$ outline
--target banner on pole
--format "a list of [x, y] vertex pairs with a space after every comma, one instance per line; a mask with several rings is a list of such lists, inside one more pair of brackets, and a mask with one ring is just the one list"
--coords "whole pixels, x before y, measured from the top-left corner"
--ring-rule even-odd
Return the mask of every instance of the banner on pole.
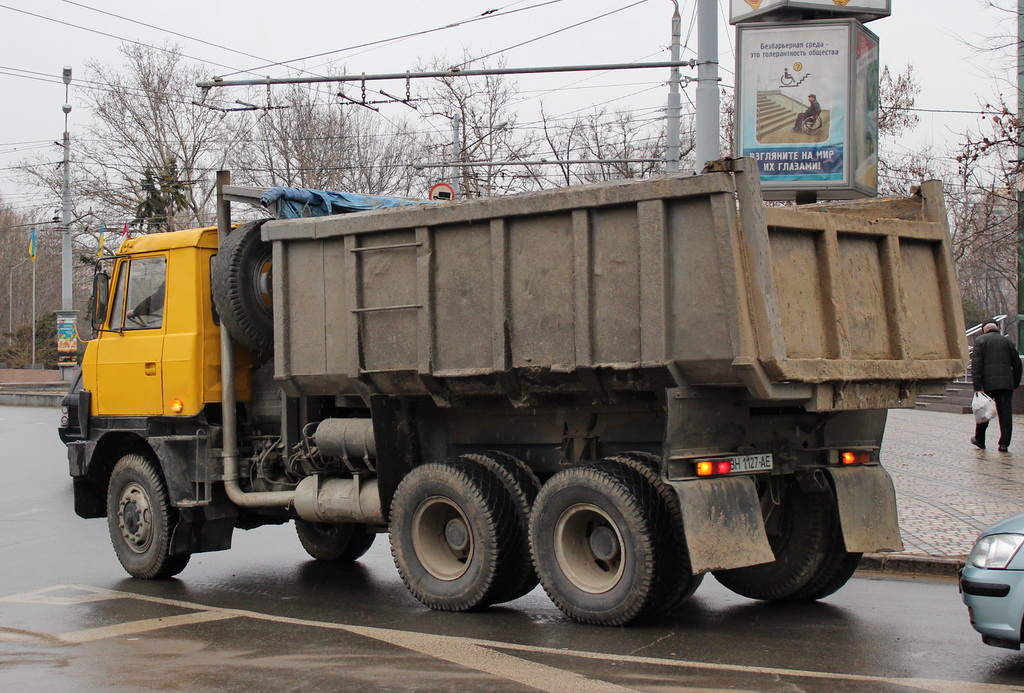
[[78, 335], [77, 330], [77, 313], [73, 311], [57, 311], [57, 366], [77, 366]]
[[28, 248], [28, 253], [32, 261], [35, 262], [37, 254], [36, 229], [32, 228], [31, 230]]

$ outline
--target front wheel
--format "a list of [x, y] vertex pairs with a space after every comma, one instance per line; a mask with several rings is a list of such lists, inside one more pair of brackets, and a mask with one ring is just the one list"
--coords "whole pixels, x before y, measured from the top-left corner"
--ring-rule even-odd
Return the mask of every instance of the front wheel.
[[180, 573], [189, 562], [190, 554], [169, 555], [171, 534], [177, 519], [177, 513], [170, 503], [165, 485], [154, 462], [138, 454], [129, 454], [121, 458], [115, 466], [108, 485], [107, 504], [108, 529], [115, 552], [124, 569], [133, 577], [147, 579], [164, 579]]

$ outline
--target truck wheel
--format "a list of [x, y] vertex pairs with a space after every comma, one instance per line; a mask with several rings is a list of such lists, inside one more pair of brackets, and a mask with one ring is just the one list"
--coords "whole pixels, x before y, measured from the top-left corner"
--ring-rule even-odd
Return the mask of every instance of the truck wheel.
[[423, 464], [412, 470], [399, 484], [392, 499], [390, 533], [393, 558], [401, 576], [412, 595], [429, 608], [447, 611], [466, 611], [487, 606], [510, 592], [509, 567], [515, 563], [517, 547], [505, 541], [505, 537], [517, 535], [518, 529], [515, 509], [501, 483], [493, 473], [467, 461], [450, 460], [445, 462]]
[[272, 244], [261, 240], [260, 230], [265, 220], [257, 220], [237, 228], [226, 237], [213, 262], [211, 282], [214, 302], [221, 320], [234, 340], [255, 353], [270, 354], [273, 347], [272, 277]]
[[508, 594], [497, 595], [493, 603], [500, 603], [513, 600], [523, 596], [533, 590], [538, 585], [538, 579], [530, 557], [529, 540], [529, 519], [531, 510], [541, 486], [539, 480], [524, 462], [512, 456], [496, 451], [490, 451], [484, 455], [462, 455], [461, 459], [468, 460], [484, 468], [496, 476], [504, 488], [509, 502], [515, 510], [518, 530], [515, 536], [507, 536], [502, 539], [509, 544], [513, 544], [512, 551], [515, 555], [509, 567]]
[[834, 502], [832, 504], [833, 511], [832, 534], [832, 546], [818, 571], [807, 585], [785, 599], [785, 601], [814, 601], [828, 596], [834, 593], [844, 586], [853, 576], [861, 560], [862, 553], [847, 552]]
[[129, 454], [121, 458], [114, 467], [108, 486], [107, 503], [108, 529], [115, 552], [124, 569], [133, 577], [147, 579], [164, 579], [180, 573], [189, 562], [190, 554], [169, 556], [170, 538], [177, 519], [177, 512], [170, 504], [165, 485], [154, 463], [138, 454]]
[[694, 594], [704, 579], [704, 574], [693, 574], [685, 537], [682, 511], [677, 493], [661, 477], [661, 458], [650, 453], [630, 451], [613, 456], [609, 460], [630, 467], [642, 475], [655, 491], [665, 507], [671, 521], [672, 535], [672, 554], [675, 558], [672, 569], [673, 579], [662, 608], [669, 610], [677, 608]]
[[770, 601], [785, 600], [798, 594], [820, 574], [832, 548], [835, 525], [832, 497], [829, 492], [805, 492], [792, 482], [781, 490], [784, 495], [779, 505], [773, 507], [765, 521], [769, 543], [776, 558], [773, 562], [734, 569], [715, 571], [714, 575], [722, 585], [736, 593], [749, 598]]
[[661, 606], [670, 569], [670, 522], [656, 494], [639, 474], [622, 465], [597, 463], [591, 465], [572, 467], [558, 472], [542, 488], [531, 515], [530, 540], [534, 564], [545, 591], [558, 608], [575, 621], [600, 625], [623, 625], [648, 615]]
[[354, 523], [323, 523], [309, 522], [298, 518], [294, 521], [297, 535], [302, 546], [311, 557], [321, 562], [336, 563], [345, 563], [354, 561], [366, 553], [374, 542], [376, 535], [368, 531], [365, 525]]

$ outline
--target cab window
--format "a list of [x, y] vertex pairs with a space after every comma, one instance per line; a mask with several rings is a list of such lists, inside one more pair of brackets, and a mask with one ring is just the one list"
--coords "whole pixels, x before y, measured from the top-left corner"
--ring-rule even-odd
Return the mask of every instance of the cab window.
[[152, 257], [132, 260], [121, 264], [111, 310], [110, 330], [125, 330], [156, 329], [162, 327], [166, 280], [166, 259], [162, 257]]

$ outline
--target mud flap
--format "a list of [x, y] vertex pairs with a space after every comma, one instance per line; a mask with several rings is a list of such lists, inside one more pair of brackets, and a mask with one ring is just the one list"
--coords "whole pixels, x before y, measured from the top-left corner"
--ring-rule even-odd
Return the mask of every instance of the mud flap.
[[902, 551], [904, 547], [899, 531], [895, 490], [891, 478], [885, 469], [880, 466], [827, 468], [835, 487], [842, 532], [847, 551], [858, 552]]
[[683, 512], [684, 529], [693, 572], [697, 574], [709, 571], [741, 567], [774, 561], [774, 557], [764, 529], [760, 505], [755, 485], [750, 477], [726, 478], [668, 482], [678, 494]]

